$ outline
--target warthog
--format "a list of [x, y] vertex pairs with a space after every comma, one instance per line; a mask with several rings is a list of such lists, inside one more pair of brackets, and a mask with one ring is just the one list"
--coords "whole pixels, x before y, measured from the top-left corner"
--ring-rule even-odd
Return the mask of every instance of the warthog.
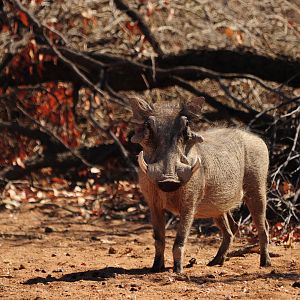
[[244, 201], [248, 207], [258, 231], [260, 246], [260, 266], [270, 266], [270, 259], [268, 251], [268, 226], [266, 220], [266, 181], [268, 169], [268, 149], [262, 139], [253, 134], [239, 129], [227, 128], [216, 128], [201, 132], [195, 130], [195, 122], [200, 114], [201, 99], [195, 99], [183, 104], [158, 103], [151, 105], [139, 98], [132, 98], [130, 102], [133, 113], [132, 121], [135, 125], [135, 133], [131, 139], [133, 143], [139, 143], [143, 148], [138, 157], [140, 169], [139, 174], [140, 187], [150, 208], [155, 242], [155, 256], [152, 270], [156, 272], [164, 270], [165, 230], [165, 210], [180, 216], [177, 233], [173, 247], [174, 271], [178, 273], [182, 272], [182, 263], [186, 241], [194, 218], [213, 218], [223, 235], [222, 243], [216, 255], [208, 265], [222, 265], [234, 236], [237, 226], [232, 217], [230, 211], [240, 205]]

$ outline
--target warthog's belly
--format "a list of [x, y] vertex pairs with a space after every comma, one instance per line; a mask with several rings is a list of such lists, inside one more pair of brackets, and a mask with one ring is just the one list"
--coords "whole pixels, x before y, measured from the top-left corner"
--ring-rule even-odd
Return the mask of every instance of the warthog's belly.
[[242, 189], [238, 189], [235, 193], [229, 193], [221, 195], [215, 195], [215, 197], [210, 197], [207, 195], [203, 200], [198, 203], [197, 208], [196, 217], [199, 218], [212, 217], [216, 217], [222, 214], [238, 207], [242, 202], [243, 196], [244, 194]]
[[[243, 192], [244, 191], [241, 190], [234, 192], [221, 195], [214, 195], [209, 196], [207, 195], [202, 199], [198, 199], [198, 200], [195, 206], [195, 213], [194, 218], [206, 218], [217, 217], [237, 207], [241, 204], [243, 196]], [[180, 210], [182, 198], [170, 194], [165, 197], [160, 198], [164, 204], [164, 209], [171, 212], [176, 215], [180, 215]], [[191, 199], [184, 199], [183, 201], [184, 205], [189, 205], [189, 206], [193, 205], [189, 200]]]
[[216, 217], [237, 207], [242, 203], [243, 195], [243, 189], [238, 189], [230, 193], [230, 192], [219, 194], [206, 194], [201, 201], [198, 202], [196, 211], [195, 216], [197, 218], [205, 218]]

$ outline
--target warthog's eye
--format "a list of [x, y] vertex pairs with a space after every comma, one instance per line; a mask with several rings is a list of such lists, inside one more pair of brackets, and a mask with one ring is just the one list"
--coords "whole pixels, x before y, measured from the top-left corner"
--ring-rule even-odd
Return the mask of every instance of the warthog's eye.
[[188, 122], [187, 123], [185, 127], [182, 132], [182, 136], [183, 136], [185, 142], [189, 141], [191, 138], [191, 132]]
[[151, 135], [151, 129], [149, 123], [146, 121], [142, 122], [132, 122], [134, 125], [134, 132], [135, 132], [131, 139], [132, 142], [135, 143], [139, 143], [144, 142], [148, 143]]
[[151, 132], [152, 131], [151, 126], [149, 123], [149, 121], [145, 121], [144, 124], [144, 130], [147, 131]]
[[145, 130], [149, 132], [149, 134], [154, 134], [156, 130], [156, 121], [154, 116], [150, 116], [144, 123], [144, 126]]
[[149, 121], [147, 119], [144, 123], [143, 127], [144, 137], [145, 141], [148, 142], [150, 141], [152, 136], [153, 136], [153, 130], [151, 125]]
[[179, 135], [181, 139], [183, 139], [184, 142], [187, 142], [190, 138], [190, 130], [189, 121], [187, 117], [183, 115], [181, 115], [179, 121]]
[[150, 124], [148, 120], [147, 119], [144, 123], [144, 128], [146, 128], [151, 129], [151, 128]]

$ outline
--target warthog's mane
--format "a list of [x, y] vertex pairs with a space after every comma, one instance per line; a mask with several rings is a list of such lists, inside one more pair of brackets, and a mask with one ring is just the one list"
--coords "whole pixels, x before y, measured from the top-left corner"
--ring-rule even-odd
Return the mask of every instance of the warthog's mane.
[[154, 110], [154, 114], [157, 116], [166, 117], [164, 118], [173, 117], [179, 115], [183, 108], [183, 103], [178, 101], [172, 100], [174, 101], [165, 101], [155, 102], [157, 103], [153, 104]]

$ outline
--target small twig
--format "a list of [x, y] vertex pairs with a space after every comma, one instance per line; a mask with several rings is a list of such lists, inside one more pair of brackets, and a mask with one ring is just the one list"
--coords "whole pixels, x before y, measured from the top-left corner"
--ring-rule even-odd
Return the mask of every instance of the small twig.
[[300, 106], [297, 107], [297, 108], [288, 113], [281, 116], [280, 115], [280, 119], [282, 119], [288, 117], [289, 117], [294, 114], [298, 112], [300, 112]]
[[139, 27], [141, 31], [149, 42], [154, 50], [159, 56], [163, 56], [164, 54], [158, 42], [146, 24], [146, 23], [142, 17], [136, 11], [132, 9], [126, 4], [125, 4], [123, 0], [114, 0], [114, 2], [116, 6], [119, 10], [124, 12], [135, 22], [137, 22]]
[[288, 156], [285, 161], [285, 162], [280, 165], [277, 169], [276, 171], [271, 174], [272, 179], [273, 183], [275, 179], [278, 174], [279, 173], [280, 173], [282, 169], [286, 167], [291, 160], [292, 155], [296, 148], [298, 141], [300, 129], [300, 121], [297, 127], [295, 135], [293, 140], [293, 144], [291, 150], [289, 152]]
[[236, 97], [230, 92], [228, 87], [227, 86], [223, 84], [221, 80], [218, 80], [219, 85], [221, 88], [229, 98], [230, 98], [237, 104], [248, 110], [249, 112], [258, 114], [259, 112], [254, 109], [249, 105], [244, 102]]
[[118, 147], [120, 151], [128, 166], [134, 171], [135, 175], [136, 175], [138, 170], [136, 166], [134, 165], [130, 159], [128, 152], [122, 144], [117, 137], [111, 130], [112, 129], [106, 129], [100, 125], [94, 117], [94, 114], [95, 108], [92, 102], [90, 100], [90, 104], [89, 117], [92, 123], [97, 129], [110, 135], [110, 136]]
[[115, 91], [106, 83], [105, 84], [105, 89], [108, 93], [110, 96], [111, 101], [116, 103], [122, 106], [125, 110], [130, 111], [132, 111], [131, 110], [128, 103], [126, 103], [122, 97]]
[[292, 103], [294, 102], [297, 103], [299, 102], [300, 104], [300, 97], [296, 97], [296, 98], [289, 99], [289, 100], [274, 106], [268, 109], [262, 111], [255, 116], [248, 125], [248, 127], [251, 127], [255, 121], [261, 117], [262, 116], [271, 111], [275, 110]]
[[176, 220], [176, 216], [174, 215], [172, 215], [167, 222], [165, 226], [165, 229], [168, 229], [170, 225], [171, 225], [174, 220]]

